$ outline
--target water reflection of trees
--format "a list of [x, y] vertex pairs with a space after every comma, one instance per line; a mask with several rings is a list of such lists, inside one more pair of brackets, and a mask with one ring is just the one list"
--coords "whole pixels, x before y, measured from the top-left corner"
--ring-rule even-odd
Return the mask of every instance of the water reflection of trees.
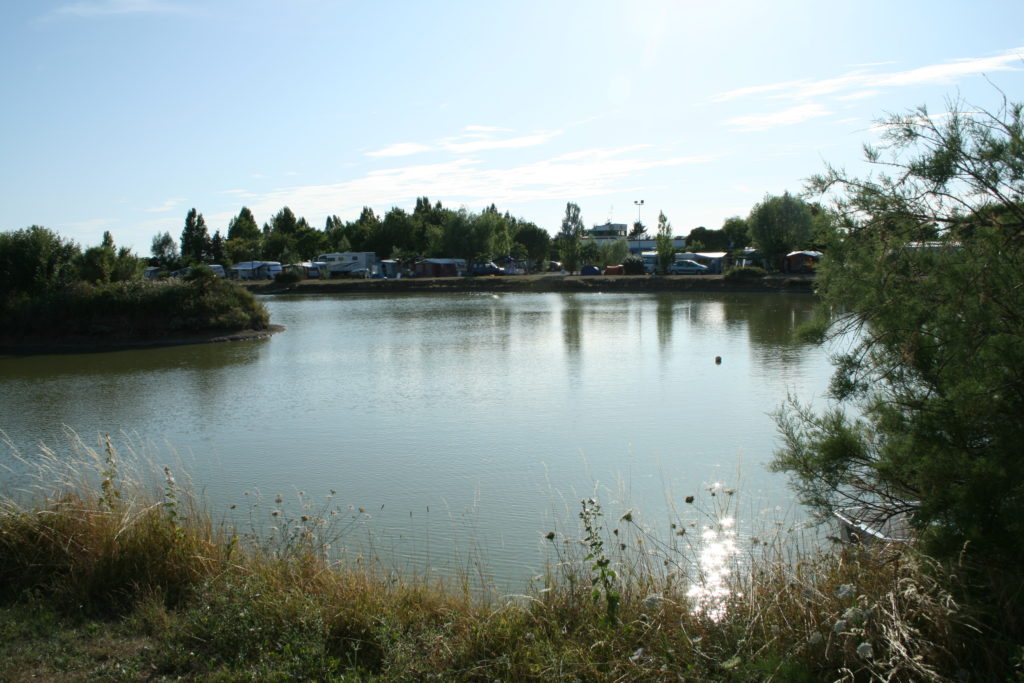
[[82, 430], [81, 435], [86, 439], [94, 432], [116, 433], [123, 428], [142, 430], [155, 421], [171, 419], [166, 413], [168, 404], [181, 410], [179, 417], [186, 413], [214, 411], [239, 388], [233, 377], [240, 368], [253, 365], [266, 340], [170, 347], [101, 353], [7, 358], [0, 359], [0, 427], [24, 447], [41, 440], [51, 446], [64, 442], [63, 424]]
[[[807, 295], [752, 293], [659, 293], [653, 297], [654, 328], [659, 348], [663, 351], [672, 348], [673, 335], [681, 321], [688, 327], [713, 329], [725, 327], [726, 332], [746, 335], [753, 350], [763, 358], [786, 362], [798, 362], [804, 346], [795, 335], [798, 326], [813, 316], [815, 299]], [[570, 298], [561, 310], [562, 336], [566, 349], [573, 354], [579, 353], [583, 344], [584, 324], [588, 321], [600, 327], [607, 324], [607, 311], [589, 308], [585, 302]], [[642, 331], [652, 311], [650, 299], [639, 299], [635, 308], [631, 305], [628, 310], [636, 315], [627, 317], [625, 308], [620, 319], [623, 325], [633, 318], [637, 330]], [[607, 330], [594, 330], [594, 334], [609, 335]]]
[[761, 359], [789, 365], [798, 363], [802, 360], [807, 344], [798, 339], [796, 333], [799, 325], [810, 320], [813, 316], [816, 299], [806, 294], [791, 295], [781, 294], [739, 294], [722, 299], [723, 314], [728, 327], [746, 327], [752, 351]]
[[676, 305], [678, 301], [678, 297], [660, 295], [657, 300], [656, 309], [656, 322], [657, 336], [659, 347], [662, 350], [669, 348], [671, 344]]
[[583, 318], [583, 308], [577, 300], [569, 300], [563, 308], [561, 313], [563, 341], [567, 350], [570, 354], [575, 355], [579, 353], [581, 349]]

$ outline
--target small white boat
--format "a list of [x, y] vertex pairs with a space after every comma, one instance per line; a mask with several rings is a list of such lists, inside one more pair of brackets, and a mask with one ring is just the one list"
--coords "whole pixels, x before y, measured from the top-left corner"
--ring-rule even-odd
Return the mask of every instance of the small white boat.
[[875, 506], [852, 506], [834, 510], [833, 514], [839, 522], [841, 538], [846, 542], [859, 543], [904, 543], [910, 540], [912, 531], [910, 523], [911, 513], [902, 510], [896, 511]]

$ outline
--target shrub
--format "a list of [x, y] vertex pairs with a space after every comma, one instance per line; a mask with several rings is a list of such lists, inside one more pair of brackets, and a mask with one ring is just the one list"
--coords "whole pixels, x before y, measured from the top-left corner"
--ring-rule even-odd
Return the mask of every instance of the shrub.
[[62, 341], [79, 338], [150, 339], [173, 333], [215, 331], [229, 332], [245, 329], [265, 329], [269, 323], [269, 314], [250, 292], [236, 284], [214, 276], [209, 269], [200, 269], [186, 280], [152, 281], [138, 280], [94, 285], [80, 281], [60, 291], [33, 298], [21, 298], [17, 307], [10, 307], [0, 315], [0, 323], [9, 335], [26, 340]]
[[754, 266], [743, 266], [729, 269], [725, 274], [725, 279], [730, 280], [745, 280], [762, 278], [766, 276], [766, 271], [762, 268]]
[[634, 254], [625, 258], [622, 263], [625, 275], [642, 275], [645, 273], [644, 260], [639, 256]]
[[297, 268], [291, 268], [291, 269], [283, 271], [275, 275], [274, 282], [280, 284], [291, 284], [296, 283], [304, 279], [302, 274]]

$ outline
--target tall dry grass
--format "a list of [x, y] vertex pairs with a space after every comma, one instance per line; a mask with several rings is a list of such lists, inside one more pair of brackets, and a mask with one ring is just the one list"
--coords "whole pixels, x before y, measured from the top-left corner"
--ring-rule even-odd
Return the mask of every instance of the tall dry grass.
[[991, 635], [974, 624], [958, 601], [945, 569], [905, 548], [793, 549], [779, 542], [760, 543], [754, 551], [729, 553], [716, 565], [705, 564], [700, 541], [686, 546], [680, 538], [734, 540], [710, 490], [689, 505], [707, 504], [704, 523], [674, 522], [668, 540], [657, 537], [632, 511], [609, 519], [596, 499], [582, 501], [578, 528], [547, 534], [553, 560], [540, 582], [518, 594], [479, 593], [466, 586], [399, 578], [371, 562], [338, 563], [327, 550], [339, 532], [339, 524], [313, 510], [279, 527], [278, 537], [248, 542], [236, 530], [212, 523], [186, 481], [136, 452], [120, 452], [108, 438], [92, 446], [73, 436], [70, 456], [43, 449], [38, 458], [14, 457], [27, 485], [6, 493], [0, 506], [0, 601], [5, 605], [47, 604], [59, 611], [115, 618], [154, 639], [150, 667], [168, 677], [281, 678], [329, 679], [346, 676], [401, 680], [984, 680], [1015, 675], [1006, 651], [987, 648]]

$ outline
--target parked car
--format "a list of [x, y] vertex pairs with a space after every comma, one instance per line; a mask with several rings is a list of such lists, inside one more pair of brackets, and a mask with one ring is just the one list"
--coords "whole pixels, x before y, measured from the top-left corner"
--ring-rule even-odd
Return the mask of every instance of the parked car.
[[692, 260], [683, 260], [674, 262], [669, 268], [669, 274], [703, 274], [709, 271], [707, 267]]
[[604, 270], [604, 275], [625, 275], [625, 270], [623, 265], [608, 265]]
[[474, 263], [472, 266], [471, 271], [473, 275], [505, 275], [505, 270], [492, 261], [490, 262], [484, 262]]
[[600, 268], [595, 265], [584, 265], [580, 271], [580, 275], [586, 276], [597, 275], [601, 274]]
[[563, 269], [562, 267], [562, 263], [557, 261], [548, 261], [548, 272], [559, 272]]

